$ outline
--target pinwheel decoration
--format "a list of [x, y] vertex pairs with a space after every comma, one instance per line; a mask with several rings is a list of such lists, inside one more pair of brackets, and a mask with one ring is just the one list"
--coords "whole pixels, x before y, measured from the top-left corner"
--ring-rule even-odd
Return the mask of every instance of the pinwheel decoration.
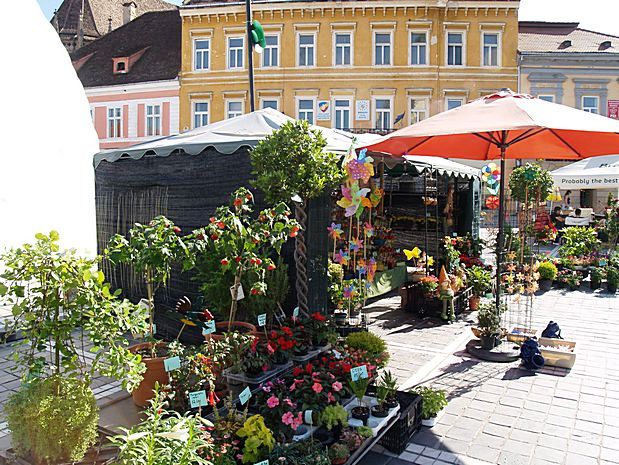
[[367, 274], [367, 269], [366, 262], [364, 259], [360, 259], [357, 264], [357, 268], [358, 276], [360, 277]]
[[339, 240], [344, 232], [341, 224], [332, 223], [331, 226], [327, 227], [327, 229], [329, 233], [329, 237], [333, 239], [334, 240]]
[[368, 281], [372, 282], [374, 279], [375, 274], [377, 269], [377, 263], [375, 259], [374, 258], [370, 258], [368, 262], [367, 269], [367, 277]]
[[373, 225], [368, 222], [365, 222], [364, 225], [364, 233], [366, 237], [371, 237], [373, 236], [375, 231]]
[[485, 204], [487, 208], [493, 210], [498, 208], [500, 203], [500, 200], [498, 196], [494, 195], [490, 196], [486, 199]]
[[488, 192], [493, 195], [497, 195], [500, 181], [501, 177], [501, 173], [500, 169], [496, 164], [492, 162], [482, 167], [482, 173], [483, 181], [486, 183]]
[[350, 260], [350, 256], [348, 252], [347, 251], [343, 251], [340, 249], [334, 256], [334, 257], [333, 261], [338, 264], [343, 265], [347, 265], [349, 260]]
[[370, 192], [369, 198], [373, 207], [375, 208], [379, 205], [381, 200], [384, 195], [384, 190], [380, 188], [376, 187], [372, 187], [371, 194]]
[[360, 188], [358, 183], [354, 182], [351, 187], [342, 186], [341, 189], [343, 197], [337, 202], [337, 205], [345, 209], [345, 217], [351, 217], [354, 215], [359, 219], [365, 207], [371, 207], [371, 201], [365, 196], [370, 192], [370, 188]]
[[351, 240], [349, 245], [350, 251], [354, 252], [358, 251], [363, 248], [363, 243], [359, 238], [355, 238]]
[[356, 292], [354, 284], [350, 283], [352, 284], [348, 284], [343, 287], [343, 297], [346, 299], [351, 299], [355, 297], [356, 296]]
[[366, 156], [367, 150], [363, 148], [360, 152], [357, 158], [353, 158], [346, 163], [345, 167], [351, 179], [356, 180], [362, 180], [367, 183], [374, 174], [373, 158]]

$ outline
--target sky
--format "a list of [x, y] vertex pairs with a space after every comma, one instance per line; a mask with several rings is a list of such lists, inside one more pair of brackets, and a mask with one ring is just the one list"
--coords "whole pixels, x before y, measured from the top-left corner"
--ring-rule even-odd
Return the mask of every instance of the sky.
[[[580, 27], [596, 31], [619, 36], [619, 0], [589, 0], [585, 3], [581, 0], [521, 0], [520, 9], [520, 20], [550, 21], [557, 22], [565, 21], [572, 22], [580, 22]], [[54, 10], [61, 4], [63, 0], [37, 0], [47, 17], [51, 18]], [[172, 3], [180, 4], [182, 0], [167, 0]]]

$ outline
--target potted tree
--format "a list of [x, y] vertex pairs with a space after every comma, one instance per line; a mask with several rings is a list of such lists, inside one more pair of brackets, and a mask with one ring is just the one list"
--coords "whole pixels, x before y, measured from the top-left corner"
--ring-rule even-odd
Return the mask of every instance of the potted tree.
[[370, 415], [370, 410], [365, 403], [364, 399], [369, 383], [369, 378], [358, 378], [356, 381], [350, 380], [349, 384], [351, 391], [357, 400], [357, 406], [353, 407], [351, 411], [352, 417], [362, 421], [364, 426], [366, 425]]
[[491, 272], [480, 266], [472, 266], [466, 269], [467, 284], [473, 287], [473, 296], [470, 297], [469, 302], [470, 309], [474, 311], [478, 309], [481, 297], [481, 296], [486, 294], [491, 287]]
[[483, 349], [490, 350], [497, 346], [500, 342], [500, 333], [501, 329], [500, 325], [501, 321], [501, 310], [496, 308], [495, 303], [489, 303], [485, 304], [480, 304], [478, 312], [478, 324], [480, 344]]
[[444, 391], [424, 386], [419, 386], [411, 391], [422, 397], [422, 425], [429, 427], [433, 427], [437, 422], [439, 414], [442, 413], [448, 402]]
[[540, 290], [545, 291], [543, 292], [550, 290], [553, 282], [557, 276], [558, 271], [556, 265], [549, 261], [542, 261], [538, 266], [537, 270], [540, 276], [539, 284]]
[[[35, 242], [9, 251], [0, 257], [0, 299], [12, 309], [12, 320], [7, 322], [7, 334], [21, 333], [23, 337], [13, 346], [15, 359], [23, 383], [17, 392], [10, 396], [4, 409], [15, 447], [19, 455], [34, 463], [79, 462], [96, 440], [99, 412], [90, 382], [95, 373], [120, 379], [124, 387], [132, 391], [140, 382], [144, 368], [138, 356], [129, 351], [125, 336], [126, 332], [142, 332], [146, 330], [146, 312], [140, 307], [119, 299], [111, 291], [102, 272], [97, 269], [97, 260], [82, 258], [73, 250], [61, 250], [58, 244], [59, 234], [53, 230], [49, 235], [37, 234]], [[86, 338], [92, 345], [93, 358], [87, 362], [80, 349], [83, 342]]]
[[153, 398], [153, 390], [156, 383], [163, 385], [168, 384], [169, 378], [164, 366], [164, 361], [167, 356], [167, 348], [165, 343], [157, 342], [154, 337], [154, 298], [157, 291], [167, 282], [170, 275], [172, 265], [183, 262], [187, 264], [191, 259], [191, 255], [185, 243], [179, 234], [181, 230], [171, 221], [163, 216], [158, 216], [149, 223], [145, 225], [137, 223], [129, 230], [127, 237], [117, 234], [111, 238], [106, 251], [106, 256], [114, 265], [125, 264], [131, 267], [137, 275], [143, 279], [147, 295], [148, 318], [149, 328], [146, 340], [131, 347], [132, 352], [140, 355], [146, 366], [143, 380], [139, 387], [131, 393], [135, 404], [142, 407], [147, 405], [148, 401]]
[[273, 203], [295, 201], [295, 216], [298, 222], [292, 237], [296, 237], [295, 263], [296, 267], [296, 287], [299, 309], [304, 313], [309, 313], [307, 301], [308, 283], [305, 253], [306, 249], [304, 233], [306, 229], [307, 209], [309, 202], [340, 184], [344, 177], [338, 155], [326, 151], [327, 141], [319, 131], [313, 130], [307, 121], [298, 120], [286, 123], [264, 139], [251, 151], [253, 173], [256, 177], [254, 183], [265, 195], [267, 201]]

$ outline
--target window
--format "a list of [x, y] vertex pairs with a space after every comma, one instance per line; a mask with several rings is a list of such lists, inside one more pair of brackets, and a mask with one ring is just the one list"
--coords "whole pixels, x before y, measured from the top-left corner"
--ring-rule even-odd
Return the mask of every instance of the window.
[[226, 118], [232, 118], [240, 116], [243, 114], [243, 101], [227, 101], [226, 106]]
[[228, 69], [234, 69], [243, 68], [244, 64], [243, 58], [244, 56], [243, 50], [244, 46], [244, 37], [228, 37]]
[[194, 128], [205, 126], [209, 124], [209, 102], [194, 102]]
[[391, 99], [386, 99], [379, 98], [375, 100], [375, 129], [390, 129], [392, 124], [391, 123], [392, 119], [391, 114]]
[[118, 73], [125, 73], [126, 71], [126, 62], [124, 61], [118, 61], [116, 64], [116, 68], [115, 72]]
[[599, 114], [599, 97], [595, 96], [582, 96], [582, 110], [592, 113]]
[[271, 108], [275, 110], [278, 110], [278, 100], [274, 99], [262, 99], [261, 102], [261, 108]]
[[463, 66], [463, 33], [447, 33], [447, 64], [451, 66]]
[[346, 130], [350, 129], [351, 111], [351, 104], [350, 100], [346, 99], [336, 99], [334, 102], [335, 119], [334, 122], [335, 128], [340, 129]]
[[451, 110], [455, 108], [459, 107], [463, 105], [463, 99], [459, 98], [448, 98], [447, 101], [447, 110]]
[[275, 67], [279, 66], [279, 36], [275, 35], [266, 35], [265, 38], [265, 48], [263, 53], [262, 67]]
[[391, 65], [391, 33], [375, 33], [374, 37], [375, 47], [375, 57], [374, 64], [378, 66]]
[[411, 42], [410, 65], [426, 65], [427, 63], [426, 57], [427, 53], [427, 45], [426, 38], [427, 36], [425, 32], [411, 32], [410, 37]]
[[157, 136], [161, 135], [161, 105], [146, 105], [146, 136]]
[[335, 40], [335, 66], [351, 66], [351, 58], [352, 36], [350, 33], [336, 33], [334, 38]]
[[114, 108], [108, 108], [108, 138], [118, 138], [122, 137], [122, 107], [116, 107]]
[[314, 46], [315, 38], [315, 34], [300, 34], [298, 37], [299, 44], [298, 45], [298, 65], [308, 67], [314, 66], [315, 44]]
[[482, 62], [483, 66], [499, 66], [499, 33], [483, 33], [483, 60]]
[[209, 59], [210, 57], [210, 40], [206, 39], [194, 40], [194, 70], [208, 70], [210, 65]]
[[314, 100], [310, 99], [299, 99], [297, 105], [298, 106], [297, 111], [297, 118], [300, 120], [305, 120], [312, 124], [314, 123]]
[[410, 101], [410, 124], [414, 124], [418, 122], [427, 118], [427, 100], [423, 98], [410, 98], [409, 103]]
[[538, 98], [545, 101], [552, 103], [554, 103], [554, 95], [538, 95]]

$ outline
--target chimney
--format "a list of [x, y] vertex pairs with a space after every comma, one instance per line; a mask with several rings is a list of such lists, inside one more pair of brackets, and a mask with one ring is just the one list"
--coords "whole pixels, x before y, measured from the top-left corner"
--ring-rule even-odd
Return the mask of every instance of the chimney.
[[122, 4], [123, 10], [123, 25], [126, 24], [136, 18], [137, 12], [137, 6], [135, 2], [133, 1], [127, 1]]

